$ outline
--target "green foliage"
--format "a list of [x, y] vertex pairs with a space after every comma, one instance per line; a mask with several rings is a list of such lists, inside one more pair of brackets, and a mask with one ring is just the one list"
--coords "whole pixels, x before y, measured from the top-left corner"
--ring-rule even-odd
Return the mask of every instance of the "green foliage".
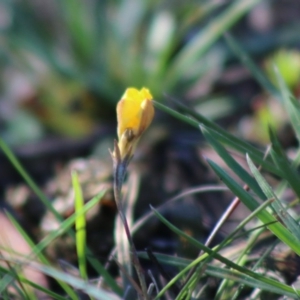
[[[268, 184], [261, 172], [257, 169], [251, 159], [253, 159], [261, 166], [263, 171], [267, 171], [279, 176], [282, 181], [278, 185], [278, 191], [283, 195], [283, 189], [291, 189], [299, 198], [299, 174], [295, 167], [298, 163], [298, 157], [291, 161], [282, 148], [273, 130], [269, 131], [271, 143], [270, 156], [268, 151], [264, 154], [254, 147], [219, 127], [201, 115], [187, 108], [180, 103], [174, 102], [185, 114], [179, 113], [159, 103], [155, 103], [157, 107], [179, 119], [195, 127], [199, 126], [205, 138], [232, 171], [250, 190], [251, 195], [222, 168], [212, 161], [207, 161], [217, 175], [240, 201], [244, 203], [267, 228], [293, 251], [299, 255], [300, 240], [298, 218], [290, 213], [284, 200], [279, 197], [276, 190]], [[246, 252], [248, 254], [263, 230], [249, 237], [248, 245], [237, 260], [237, 265], [232, 261], [228, 261], [221, 255], [217, 254], [220, 248], [212, 250], [192, 239], [166, 220], [163, 216], [156, 212], [158, 218], [173, 231], [195, 244], [206, 253], [195, 260], [184, 264], [185, 268], [162, 289], [159, 295], [163, 294], [193, 266], [198, 266], [207, 275], [211, 275], [211, 256], [227, 265], [230, 269], [226, 270], [222, 269], [213, 271], [215, 277], [226, 278], [221, 285], [215, 299], [221, 299], [234, 296], [231, 292], [233, 287], [235, 291], [234, 298], [238, 297], [241, 290], [246, 286], [287, 296], [298, 298], [300, 291], [265, 276], [260, 277], [259, 273], [249, 270], [246, 265], [247, 259]], [[287, 112], [297, 137], [298, 137], [299, 117], [297, 102], [288, 90], [279, 74], [275, 69], [280, 91], [276, 90], [269, 82], [262, 72], [231, 36], [227, 36], [228, 41], [257, 80], [280, 101]], [[188, 295], [197, 293], [193, 280], [196, 278], [197, 267], [191, 278], [181, 291], [179, 299], [190, 299]], [[225, 146], [229, 149], [237, 151], [246, 157], [251, 171], [250, 175], [231, 155]], [[168, 260], [162, 259], [165, 263], [177, 265], [179, 267], [182, 263], [182, 259], [177, 260], [173, 257]], [[272, 209], [265, 207], [261, 210], [257, 199], [265, 201], [267, 205], [271, 204]], [[239, 270], [240, 273], [234, 273], [234, 269]], [[278, 217], [282, 223], [278, 222]], [[204, 257], [209, 260], [204, 261]]]
[[[185, 90], [203, 74], [205, 64], [202, 58], [222, 34], [232, 26], [260, 0], [242, 1], [234, 1], [223, 13], [217, 14], [218, 4], [210, 4], [210, 1], [205, 1], [200, 5], [193, 3], [188, 6], [170, 6], [168, 2], [128, 0], [124, 1], [102, 1], [90, 0], [84, 4], [80, 1], [52, 1], [49, 5], [49, 11], [44, 21], [33, 1], [28, 0], [22, 3], [6, 2], [7, 14], [12, 13], [12, 24], [6, 28], [4, 40], [6, 44], [5, 53], [11, 63], [24, 70], [30, 70], [34, 77], [41, 74], [31, 57], [39, 59], [46, 67], [47, 72], [59, 77], [63, 76], [71, 78], [80, 84], [84, 84], [98, 91], [106, 99], [115, 103], [127, 86], [147, 86], [159, 100], [164, 92]], [[186, 41], [186, 36], [199, 23], [213, 13], [215, 17], [210, 23]]]

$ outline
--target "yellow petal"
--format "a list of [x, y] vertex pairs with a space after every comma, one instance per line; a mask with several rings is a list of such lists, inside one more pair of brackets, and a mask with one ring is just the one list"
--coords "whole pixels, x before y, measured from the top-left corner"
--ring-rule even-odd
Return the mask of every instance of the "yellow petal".
[[149, 126], [153, 119], [154, 115], [154, 108], [151, 100], [145, 99], [141, 104], [141, 119], [138, 132], [138, 136], [140, 136]]
[[139, 131], [141, 121], [143, 112], [143, 110], [141, 106], [144, 100], [152, 101], [152, 96], [148, 89], [144, 88], [140, 91], [134, 88], [128, 88], [125, 92], [117, 106], [118, 135], [119, 140], [122, 135], [127, 128], [131, 128], [136, 136]]
[[138, 141], [143, 132], [147, 129], [151, 122], [154, 116], [154, 108], [152, 102], [152, 96], [149, 90], [143, 87], [140, 91], [134, 88], [128, 88], [125, 92], [120, 101], [117, 105], [117, 113], [118, 127], [117, 131], [119, 140], [118, 145], [120, 150], [121, 158], [130, 157], [132, 156]]

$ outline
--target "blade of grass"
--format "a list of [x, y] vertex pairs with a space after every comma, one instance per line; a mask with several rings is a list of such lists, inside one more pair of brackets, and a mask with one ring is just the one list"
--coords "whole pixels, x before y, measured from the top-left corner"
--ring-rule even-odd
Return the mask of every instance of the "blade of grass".
[[[51, 290], [44, 287], [31, 281], [24, 277], [20, 274], [18, 274], [20, 281], [27, 285], [28, 285], [34, 288], [35, 289], [40, 291], [50, 296], [54, 299], [60, 300], [64, 300], [66, 298], [56, 293]], [[0, 272], [4, 277], [1, 279], [0, 284], [0, 292], [1, 296], [3, 296], [5, 292], [5, 282], [4, 284], [5, 277], [10, 276], [14, 278], [15, 277], [15, 273], [13, 271], [6, 269], [1, 266], [0, 267]], [[12, 264], [16, 262], [11, 261]]]
[[[218, 251], [222, 249], [223, 247], [227, 245], [233, 241], [235, 237], [238, 238], [242, 236], [242, 235], [246, 235], [256, 230], [267, 227], [265, 225], [250, 229], [250, 230], [244, 232], [241, 236], [237, 235], [237, 233], [243, 229], [253, 218], [255, 218], [258, 212], [265, 209], [267, 207], [275, 200], [273, 199], [269, 199], [264, 202], [255, 210], [244, 219], [242, 221], [235, 229], [234, 231], [227, 235], [225, 239], [218, 245], [213, 248], [214, 251]], [[143, 254], [143, 252], [140, 253], [141, 257], [149, 259], [149, 255], [147, 254]], [[202, 255], [201, 254], [202, 260], [203, 260], [207, 258], [206, 254]], [[184, 261], [191, 262], [191, 260], [187, 260], [183, 259]], [[198, 244], [198, 248], [202, 247]], [[156, 207], [156, 211], [160, 211], [157, 209]], [[153, 213], [154, 215], [154, 210]], [[191, 243], [193, 242], [192, 240]]]
[[207, 263], [204, 261], [203, 263], [199, 263], [199, 264], [196, 268], [196, 270], [192, 275], [189, 280], [188, 284], [187, 284], [183, 287], [179, 293], [176, 298], [176, 300], [187, 299], [191, 299], [191, 297], [195, 289], [198, 282], [200, 282], [201, 278], [206, 273], [204, 273], [207, 267]]
[[283, 104], [290, 117], [291, 123], [295, 131], [298, 141], [300, 141], [300, 105], [299, 103], [290, 92], [276, 66], [274, 67], [274, 71], [277, 81], [279, 85], [279, 91], [267, 78], [264, 74], [253, 61], [250, 57], [246, 52], [239, 44], [237, 40], [231, 35], [227, 33], [225, 36], [225, 38], [228, 44], [240, 59], [246, 66], [250, 70], [252, 74], [265, 90], [269, 91], [273, 96], [280, 100]]
[[[86, 264], [86, 222], [84, 214], [81, 214], [76, 217], [75, 222], [75, 226], [76, 230], [75, 235], [76, 245], [78, 260], [80, 274], [82, 279], [87, 280], [88, 278]], [[77, 214], [84, 206], [84, 201], [81, 188], [77, 174], [74, 170], [72, 173], [72, 182], [75, 195], [75, 213]]]
[[[263, 289], [272, 292], [275, 286], [266, 285], [259, 280], [254, 278], [223, 267], [215, 266], [208, 263], [205, 270], [206, 275], [217, 277], [222, 279], [224, 278], [230, 280], [234, 280], [237, 282], [239, 282], [251, 287]], [[157, 253], [155, 253], [156, 258], [160, 263], [169, 265], [177, 267], [187, 267], [193, 260]], [[280, 289], [278, 289], [278, 293], [281, 294], [288, 295]], [[296, 298], [295, 295], [290, 293], [289, 295]], [[148, 258], [146, 254], [141, 257]]]
[[298, 224], [292, 217], [288, 212], [286, 208], [284, 207], [275, 194], [272, 189], [264, 178], [260, 173], [253, 163], [250, 157], [247, 154], [247, 161], [251, 171], [255, 178], [267, 197], [271, 197], [275, 199], [272, 205], [274, 209], [293, 236], [297, 238], [300, 243], [300, 227]]
[[208, 24], [206, 28], [205, 28], [194, 37], [192, 41], [187, 44], [177, 55], [169, 68], [168, 75], [165, 79], [165, 86], [168, 91], [177, 81], [177, 79], [182, 77], [186, 70], [192, 66], [195, 62], [199, 60], [204, 53], [211, 47], [222, 34], [232, 26], [245, 14], [255, 5], [261, 1], [259, 0], [246, 0], [242, 1], [238, 0], [231, 3], [227, 9]]
[[[43, 255], [42, 252], [54, 239], [67, 232], [69, 227], [73, 226], [77, 217], [83, 214], [85, 214], [95, 205], [100, 201], [105, 193], [105, 191], [102, 191], [96, 196], [88, 202], [77, 212], [70, 216], [70, 217], [60, 224], [59, 230], [53, 231], [46, 236], [39, 244], [37, 244], [36, 246], [20, 225], [8, 214], [8, 216], [18, 230], [26, 240], [32, 248], [32, 253], [36, 256], [45, 264], [51, 264], [47, 260]], [[87, 250], [87, 256], [89, 259], [90, 263], [93, 263], [93, 266], [96, 266], [96, 270], [100, 270], [97, 272], [102, 275], [105, 281], [117, 294], [121, 295], [123, 290], [119, 287], [114, 279], [102, 265], [98, 260], [94, 258], [93, 254]]]
[[[235, 237], [237, 238], [237, 233], [245, 227], [247, 223], [251, 221], [256, 216], [259, 211], [263, 210], [268, 206], [269, 206], [273, 199], [269, 199], [261, 204], [261, 205], [242, 221], [236, 228], [233, 232], [226, 236], [226, 238], [217, 246], [212, 249], [217, 252], [225, 246], [232, 242]], [[195, 268], [190, 270], [188, 276], [187, 274], [188, 281], [186, 278], [187, 283], [184, 285], [188, 286], [186, 287], [191, 286], [193, 280], [194, 274], [192, 273], [197, 273], [199, 272], [198, 267], [193, 267]], [[251, 231], [255, 231], [259, 229], [260, 228], [253, 228]], [[208, 247], [210, 245], [207, 245], [207, 240], [204, 245]], [[260, 229], [261, 231], [265, 230], [265, 225], [264, 228]], [[201, 254], [202, 250], [199, 256], [204, 256]], [[244, 233], [246, 234], [250, 232], [250, 231], [247, 232]], [[207, 262], [209, 262], [208, 259]]]
[[[22, 299], [29, 299], [29, 295], [27, 295], [25, 287], [21, 284], [21, 275], [20, 268], [13, 267], [14, 262], [9, 262], [8, 259], [12, 259], [11, 257], [7, 257], [7, 259], [3, 257], [1, 257], [1, 259], [6, 262], [4, 263], [9, 266], [8, 267], [7, 269], [0, 266], [0, 272], [1, 276], [0, 285], [0, 294], [1, 296], [6, 293], [9, 294], [11, 289], [12, 289], [14, 294], [18, 294], [18, 296]], [[36, 296], [32, 298], [36, 299]]]
[[[269, 257], [272, 251], [279, 242], [279, 240], [277, 240], [271, 244], [262, 254], [254, 265], [251, 270], [254, 271], [260, 267], [262, 267], [261, 266], [267, 257]], [[239, 295], [240, 295], [245, 286], [246, 285], [240, 285], [236, 291], [232, 298], [232, 300], [236, 300], [239, 299]]]
[[[5, 212], [8, 218], [12, 223], [25, 240], [28, 243], [32, 250], [32, 254], [34, 255], [34, 259], [36, 256], [42, 263], [46, 264], [51, 265], [51, 261], [50, 263], [45, 256], [41, 253], [36, 253], [36, 247], [31, 239], [28, 235], [23, 228], [9, 212]], [[75, 300], [79, 300], [75, 292], [67, 285], [64, 282], [58, 281], [58, 283], [71, 299]], [[28, 257], [24, 258], [24, 262], [20, 263], [19, 268], [23, 269], [21, 268], [26, 264], [27, 266], [31, 260], [32, 262], [33, 256], [32, 258], [30, 254]]]
[[63, 282], [69, 285], [78, 290], [80, 290], [96, 299], [107, 300], [120, 300], [121, 298], [106, 291], [100, 289], [84, 280], [63, 272], [52, 267], [39, 264], [35, 263], [32, 263], [31, 266], [32, 267], [47, 275]]
[[[68, 227], [69, 228], [74, 225], [76, 218], [81, 215], [86, 213], [101, 200], [105, 193], [105, 191], [101, 191], [94, 197], [83, 206], [80, 210], [76, 212], [63, 222], [62, 222], [58, 231], [54, 231], [48, 234], [40, 243], [35, 246], [34, 253], [38, 253], [47, 247], [54, 239], [68, 231]], [[89, 261], [92, 266], [95, 267], [96, 271], [103, 276], [104, 280], [117, 294], [122, 295], [122, 289], [118, 285], [114, 279], [99, 261], [99, 260], [95, 258], [92, 252], [88, 248], [86, 254]]]
[[[270, 286], [271, 290], [274, 286], [274, 290], [278, 291], [282, 294], [289, 294], [295, 297], [296, 293], [300, 291], [294, 289], [285, 284], [279, 282], [257, 273], [251, 271], [246, 268], [240, 266], [231, 261], [219, 254], [213, 250], [198, 242], [191, 237], [186, 234], [173, 225], [168, 221], [159, 213], [153, 208], [152, 209], [155, 214], [167, 227], [180, 236], [189, 239], [189, 241], [194, 240], [193, 242], [201, 245], [202, 250], [212, 257], [218, 260], [223, 263], [227, 266], [243, 274], [251, 277], [260, 281], [260, 282]], [[166, 290], [188, 271], [191, 268], [199, 263], [204, 258], [199, 257], [183, 270], [176, 275], [158, 294], [155, 299], [159, 299], [166, 291]], [[259, 212], [261, 213], [265, 211]]]
[[[274, 287], [263, 283], [258, 279], [239, 273], [230, 269], [227, 269], [223, 267], [211, 265], [210, 263], [206, 265], [205, 273], [210, 276], [215, 277], [222, 279], [233, 280], [237, 282], [241, 283], [250, 287], [259, 288], [271, 292], [275, 292]], [[158, 253], [155, 253], [155, 256], [160, 263], [169, 265], [177, 267], [187, 267], [193, 260], [181, 258]], [[282, 291], [281, 289], [277, 289], [279, 294], [287, 295], [287, 293]], [[141, 257], [147, 258], [146, 253]], [[295, 297], [295, 294], [289, 294], [290, 296]], [[277, 291], [276, 287], [275, 288]]]
[[290, 295], [289, 296], [293, 298], [298, 298], [298, 296], [293, 293], [285, 291], [275, 285], [270, 285], [265, 283], [258, 279], [242, 274], [236, 272], [225, 268], [216, 267], [214, 266], [208, 265], [206, 271], [208, 275], [217, 277], [222, 279], [225, 278], [228, 280], [233, 280], [236, 282], [238, 282], [247, 286], [259, 289], [273, 293], [280, 294], [286, 296]]
[[270, 158], [264, 159], [264, 153], [248, 143], [239, 138], [232, 135], [222, 128], [215, 123], [209, 120], [203, 116], [195, 112], [179, 102], [172, 99], [180, 109], [187, 113], [190, 117], [184, 115], [154, 100], [154, 105], [159, 109], [169, 114], [178, 119], [195, 127], [199, 128], [200, 124], [204, 124], [207, 128], [211, 129], [211, 133], [219, 142], [228, 146], [243, 154], [249, 153], [256, 163], [260, 164], [262, 167], [276, 175], [281, 176], [281, 172], [274, 164]]
[[36, 297], [32, 290], [31, 290], [21, 282], [20, 278], [25, 271], [18, 263], [18, 269], [10, 260], [15, 260], [18, 262], [18, 258], [16, 255], [15, 250], [8, 245], [6, 247], [2, 244], [1, 251], [1, 257], [4, 262], [5, 260], [5, 265], [7, 265], [7, 272], [4, 272], [3, 276], [0, 281], [0, 296], [5, 291], [9, 291], [9, 289], [12, 289], [14, 294], [17, 293], [23, 299], [29, 299], [31, 298], [36, 299]]
[[[206, 266], [205, 273], [208, 275], [218, 277], [221, 279], [233, 280], [247, 286], [257, 288], [271, 292], [276, 292], [274, 291], [278, 289], [275, 286], [266, 285], [259, 280], [253, 278], [244, 274], [236, 273], [237, 272], [222, 267], [214, 266], [209, 264]], [[191, 262], [191, 260], [181, 258], [157, 253], [155, 253], [157, 260], [162, 263], [178, 267], [184, 267], [188, 266]], [[279, 294], [287, 295], [288, 294], [280, 289], [277, 290]], [[290, 294], [293, 298], [297, 298], [297, 296]], [[141, 257], [147, 258], [146, 253]]]
[[[252, 287], [256, 288], [260, 288], [267, 291], [273, 292], [275, 288], [279, 294], [285, 294], [280, 288], [278, 290], [277, 288], [272, 285], [266, 284], [260, 281], [260, 280], [244, 274], [238, 273], [235, 271], [222, 267], [216, 266], [209, 264], [207, 264], [205, 272], [207, 275], [212, 276], [223, 279], [232, 280], [246, 285]], [[165, 254], [155, 253], [155, 256], [160, 263], [165, 264], [176, 267], [180, 267], [182, 268], [186, 267], [194, 261], [174, 256], [170, 256]], [[295, 294], [290, 293], [290, 296], [296, 298]], [[146, 253], [142, 258], [147, 258]]]
[[[290, 231], [286, 228], [279, 222], [277, 222], [276, 218], [270, 214], [267, 210], [258, 212], [257, 216], [263, 223], [267, 225], [268, 229], [282, 241], [295, 251], [300, 256], [300, 241], [293, 236]], [[225, 171], [212, 161], [208, 160], [208, 162], [214, 171], [229, 188], [251, 211], [255, 210], [259, 205], [255, 199], [234, 181]]]
[[74, 51], [77, 55], [77, 59], [84, 64], [88, 63], [91, 59], [93, 57], [93, 53], [97, 39], [95, 39], [96, 33], [96, 28], [92, 28], [92, 19], [89, 17], [92, 13], [92, 8], [93, 4], [86, 5], [82, 2], [77, 0], [67, 0], [63, 1], [58, 2], [60, 9], [63, 13], [63, 19], [66, 24], [68, 31], [71, 36], [70, 42], [73, 44]]
[[242, 181], [248, 185], [250, 189], [258, 195], [261, 199], [265, 200], [266, 198], [260, 187], [256, 181], [252, 176], [250, 176], [248, 172], [237, 163], [227, 151], [213, 136], [210, 129], [203, 125], [201, 125], [200, 128], [204, 136], [209, 143], [224, 161], [227, 165]]
[[[238, 43], [230, 34], [226, 34], [225, 38], [233, 50], [241, 60], [248, 68], [252, 73], [253, 75], [261, 85], [284, 104], [285, 108], [289, 115], [293, 127], [296, 133], [299, 142], [300, 132], [299, 126], [300, 122], [299, 111], [300, 113], [300, 108], [299, 103], [295, 99], [290, 93], [280, 74], [279, 73], [278, 68], [275, 67], [274, 70], [278, 83], [279, 83], [280, 91], [274, 87], [259, 68], [256, 65]], [[298, 191], [298, 188], [295, 190]]]
[[[200, 128], [204, 136], [210, 144], [217, 152], [224, 161], [243, 182], [245, 182], [244, 189], [248, 191], [250, 188], [259, 195], [262, 199], [266, 198], [264, 194], [255, 180], [231, 157], [223, 146], [215, 139], [210, 135], [210, 130], [203, 125], [201, 125]], [[210, 243], [214, 237], [216, 233], [224, 223], [229, 217], [239, 204], [240, 202], [239, 198], [235, 197], [235, 198], [230, 205], [225, 211], [213, 229], [206, 241], [204, 246], [210, 246]], [[196, 271], [192, 269], [188, 275], [186, 280], [189, 280], [189, 277]]]
[[23, 167], [19, 161], [4, 141], [0, 138], [0, 147], [9, 160], [18, 172], [24, 179], [25, 181], [46, 207], [57, 219], [61, 222], [62, 218], [59, 214], [53, 207], [50, 201], [44, 194], [41, 190], [35, 183]]
[[[254, 247], [256, 242], [259, 237], [265, 230], [265, 228], [263, 228], [259, 230], [252, 233], [252, 234], [248, 239], [245, 246], [242, 250], [238, 257], [235, 261], [238, 265], [243, 266], [245, 266], [247, 262], [247, 258], [249, 253], [251, 253], [251, 249]], [[233, 284], [232, 280], [228, 278], [225, 278], [221, 283], [218, 288], [218, 290], [215, 297], [215, 300], [220, 300], [222, 299], [222, 295], [232, 288]]]
[[259, 69], [259, 68], [247, 53], [245, 49], [243, 49], [241, 45], [239, 43], [230, 33], [226, 33], [224, 36], [226, 41], [230, 47], [244, 65], [246, 66], [253, 76], [260, 84], [265, 90], [270, 92], [270, 94], [274, 96], [279, 99], [280, 99], [280, 95], [278, 90], [276, 88], [265, 75], [263, 71]]
[[172, 109], [167, 106], [164, 105], [159, 102], [155, 101], [153, 101], [155, 107], [171, 115], [177, 119], [186, 123], [196, 128], [200, 127], [199, 126], [199, 124], [196, 120], [184, 115], [183, 114], [176, 111]]
[[278, 168], [282, 170], [282, 174], [287, 181], [290, 185], [295, 193], [297, 194], [298, 198], [300, 198], [300, 187], [299, 183], [300, 181], [300, 177], [296, 169], [293, 165], [288, 159], [279, 142], [277, 137], [273, 130], [269, 127], [269, 135], [272, 143], [271, 154], [272, 157], [275, 164], [276, 164]]
[[298, 142], [300, 142], [300, 104], [290, 92], [283, 79], [277, 67], [275, 65], [274, 69], [274, 72], [279, 86], [284, 107], [289, 116], [289, 119], [294, 130], [297, 138]]
[[[60, 223], [63, 220], [59, 213], [54, 209], [51, 203], [44, 194], [41, 190], [35, 183], [29, 175], [16, 157], [10, 149], [6, 144], [0, 137], [0, 147], [17, 171], [18, 171], [25, 181], [43, 203], [51, 212]], [[117, 294], [121, 295], [122, 291], [115, 281], [106, 270], [98, 260], [93, 258], [93, 255], [89, 248], [87, 248], [87, 256], [88, 260], [93, 268], [100, 274], [105, 278], [106, 283], [110, 285], [110, 286]], [[69, 229], [68, 233], [74, 238], [75, 236], [73, 230]]]
[[[217, 192], [228, 191], [228, 188], [224, 186], [219, 186], [210, 185], [208, 186], [199, 187], [188, 189], [183, 191], [179, 194], [166, 201], [155, 209], [161, 212], [170, 205], [176, 201], [176, 202], [180, 200], [184, 197], [193, 194], [198, 193], [213, 192]], [[150, 219], [154, 217], [155, 217], [153, 211], [150, 211], [147, 213], [135, 222], [132, 228], [132, 233], [133, 235], [144, 226], [145, 226]], [[110, 257], [114, 257], [116, 253], [116, 248], [114, 248], [111, 252]]]

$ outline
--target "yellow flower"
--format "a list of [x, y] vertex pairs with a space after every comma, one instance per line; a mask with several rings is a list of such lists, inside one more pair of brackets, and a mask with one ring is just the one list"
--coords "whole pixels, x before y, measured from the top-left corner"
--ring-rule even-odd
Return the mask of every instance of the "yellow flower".
[[130, 159], [134, 153], [137, 143], [143, 132], [147, 129], [151, 122], [154, 116], [154, 109], [152, 101], [153, 98], [149, 90], [145, 88], [138, 90], [134, 88], [128, 88], [117, 105], [117, 116], [118, 126], [117, 130], [118, 138], [118, 146], [120, 150], [121, 160], [125, 159]]

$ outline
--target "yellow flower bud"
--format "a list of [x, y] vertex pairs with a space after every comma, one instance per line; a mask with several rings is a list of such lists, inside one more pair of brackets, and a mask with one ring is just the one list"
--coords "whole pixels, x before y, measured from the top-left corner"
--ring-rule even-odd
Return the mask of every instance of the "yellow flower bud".
[[150, 124], [154, 116], [154, 109], [152, 101], [153, 98], [149, 90], [145, 88], [138, 90], [134, 88], [128, 88], [117, 105], [117, 116], [118, 126], [117, 130], [118, 138], [118, 146], [120, 150], [121, 159], [127, 158], [130, 159], [134, 152], [138, 141], [140, 137]]

